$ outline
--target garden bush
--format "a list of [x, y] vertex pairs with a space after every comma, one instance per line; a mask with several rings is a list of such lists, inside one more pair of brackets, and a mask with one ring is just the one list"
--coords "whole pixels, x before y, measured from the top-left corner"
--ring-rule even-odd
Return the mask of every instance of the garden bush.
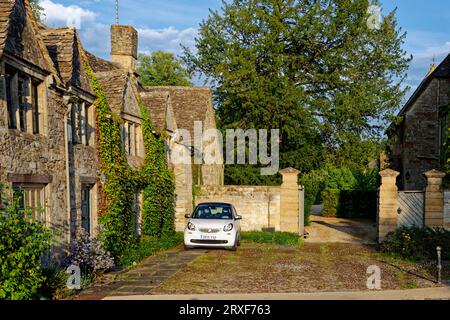
[[95, 277], [114, 266], [114, 260], [110, 253], [105, 250], [99, 240], [90, 236], [86, 231], [80, 231], [77, 236], [77, 239], [71, 244], [70, 255], [64, 260], [63, 264], [66, 268], [71, 265], [75, 265], [80, 267], [82, 274], [89, 276]]
[[412, 228], [400, 228], [389, 234], [381, 246], [383, 252], [411, 260], [422, 260], [426, 259], [435, 260], [437, 259], [436, 247], [440, 246], [442, 249], [442, 258], [445, 260], [450, 260], [450, 232], [440, 228], [420, 228], [414, 227]]
[[18, 199], [12, 199], [11, 192], [0, 185], [0, 295], [0, 299], [11, 300], [18, 300], [35, 299], [39, 290], [45, 281], [45, 277], [42, 271], [42, 260], [50, 248], [52, 237], [50, 230], [46, 228], [42, 222], [33, 219], [31, 210], [18, 210]]
[[242, 232], [241, 237], [241, 242], [252, 243], [277, 244], [278, 245], [297, 245], [303, 243], [302, 239], [298, 234], [283, 232], [272, 232], [274, 233], [266, 232], [258, 232]]
[[321, 194], [323, 202], [324, 209], [322, 213], [323, 216], [328, 217], [336, 217], [337, 215], [337, 211], [339, 203], [340, 191], [341, 190], [335, 189], [325, 189]]

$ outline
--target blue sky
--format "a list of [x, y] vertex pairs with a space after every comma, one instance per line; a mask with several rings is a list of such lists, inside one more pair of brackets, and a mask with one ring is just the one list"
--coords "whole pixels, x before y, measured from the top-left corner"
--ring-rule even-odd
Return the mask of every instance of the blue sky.
[[[181, 43], [192, 48], [199, 23], [208, 16], [209, 9], [220, 9], [221, 0], [119, 0], [120, 23], [133, 25], [139, 30], [140, 51], [147, 53], [156, 50], [162, 50], [179, 53]], [[427, 72], [434, 56], [438, 64], [450, 51], [450, 0], [381, 0], [384, 14], [397, 7], [397, 14], [399, 25], [408, 34], [405, 49], [414, 56], [408, 76], [407, 84], [415, 88]], [[41, 4], [45, 8], [46, 16], [43, 20], [50, 26], [64, 26], [68, 24], [73, 24], [77, 26], [84, 45], [86, 49], [100, 56], [107, 58], [109, 54], [109, 25], [115, 21], [115, 0], [41, 0]], [[73, 17], [69, 22], [67, 17]]]

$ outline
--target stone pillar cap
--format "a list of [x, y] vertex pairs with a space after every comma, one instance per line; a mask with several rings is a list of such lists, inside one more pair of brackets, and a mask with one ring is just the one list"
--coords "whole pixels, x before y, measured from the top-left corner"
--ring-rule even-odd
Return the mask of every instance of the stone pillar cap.
[[444, 178], [446, 175], [446, 173], [439, 171], [435, 169], [429, 171], [424, 173], [424, 176], [428, 178]]
[[378, 174], [382, 177], [395, 177], [399, 176], [400, 173], [394, 170], [390, 169], [386, 169], [382, 171]]
[[300, 171], [291, 167], [287, 168], [286, 168], [279, 171], [280, 174], [290, 174], [288, 173], [294, 174], [298, 174], [296, 175], [300, 174]]

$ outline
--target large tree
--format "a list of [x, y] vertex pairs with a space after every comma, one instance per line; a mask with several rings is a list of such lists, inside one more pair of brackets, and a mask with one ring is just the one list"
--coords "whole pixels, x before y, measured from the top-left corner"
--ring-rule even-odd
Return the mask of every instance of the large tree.
[[340, 163], [347, 153], [357, 162], [368, 162], [367, 157], [352, 153], [352, 146], [365, 153], [365, 145], [373, 146], [373, 142], [379, 139], [385, 126], [403, 98], [406, 89], [402, 86], [410, 59], [402, 49], [405, 35], [397, 26], [395, 11], [383, 18], [380, 28], [370, 28], [368, 8], [370, 4], [368, 0], [233, 0], [223, 3], [221, 12], [212, 11], [207, 19], [201, 23], [196, 43], [196, 54], [185, 47], [184, 59], [191, 72], [197, 72], [208, 79], [213, 87], [218, 110], [219, 122], [222, 128], [279, 128], [281, 132], [281, 166], [293, 166], [305, 171], [315, 168], [326, 158], [337, 159]]
[[191, 86], [190, 77], [182, 63], [182, 61], [174, 56], [174, 54], [160, 51], [157, 51], [150, 54], [152, 55], [139, 54], [139, 62], [138, 71], [140, 74], [140, 80], [143, 85], [150, 86]]
[[36, 18], [36, 19], [40, 21], [41, 20], [41, 16], [44, 15], [44, 10], [42, 6], [40, 6], [40, 0], [30, 0], [31, 7], [33, 11], [34, 15]]

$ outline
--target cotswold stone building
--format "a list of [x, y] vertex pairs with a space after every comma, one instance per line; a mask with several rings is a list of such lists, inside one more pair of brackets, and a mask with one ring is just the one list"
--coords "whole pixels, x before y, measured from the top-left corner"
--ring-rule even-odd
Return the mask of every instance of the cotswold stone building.
[[389, 151], [389, 168], [400, 172], [399, 181], [399, 189], [404, 190], [423, 190], [426, 186], [426, 179], [423, 174], [428, 171], [441, 168], [445, 160], [443, 150], [444, 143], [447, 138], [449, 125], [448, 120], [448, 110], [450, 102], [450, 55], [438, 66], [433, 65], [428, 74], [399, 113], [399, 122], [392, 124], [388, 132], [390, 140]]
[[[94, 102], [96, 98], [84, 70], [82, 57], [87, 55], [89, 64], [103, 88], [112, 111], [122, 118], [122, 143], [130, 166], [136, 169], [143, 165], [145, 152], [143, 142], [139, 101], [150, 111], [156, 134], [167, 134], [168, 165], [174, 170], [176, 182], [176, 200], [178, 229], [184, 222], [181, 217], [192, 209], [192, 193], [193, 173], [196, 169], [201, 175], [200, 184], [221, 184], [223, 180], [223, 165], [205, 166], [178, 165], [170, 163], [170, 150], [181, 143], [191, 150], [191, 142], [180, 142], [172, 136], [177, 128], [191, 129], [195, 120], [203, 121], [208, 128], [216, 128], [210, 90], [205, 88], [144, 88], [139, 83], [139, 76], [136, 72], [138, 40], [137, 30], [129, 26], [111, 26], [111, 62], [85, 52], [75, 29], [69, 28], [47, 28], [35, 20], [28, 0], [0, 0], [0, 180], [5, 182], [22, 195], [22, 206], [32, 208], [36, 219], [42, 220], [55, 231], [61, 247], [65, 248], [76, 235], [77, 230], [82, 229], [95, 235], [98, 223], [99, 189], [102, 184], [102, 175], [99, 170], [95, 120], [96, 114]], [[140, 191], [136, 190], [135, 213], [139, 217], [142, 198]], [[140, 232], [138, 224], [135, 232]]]

